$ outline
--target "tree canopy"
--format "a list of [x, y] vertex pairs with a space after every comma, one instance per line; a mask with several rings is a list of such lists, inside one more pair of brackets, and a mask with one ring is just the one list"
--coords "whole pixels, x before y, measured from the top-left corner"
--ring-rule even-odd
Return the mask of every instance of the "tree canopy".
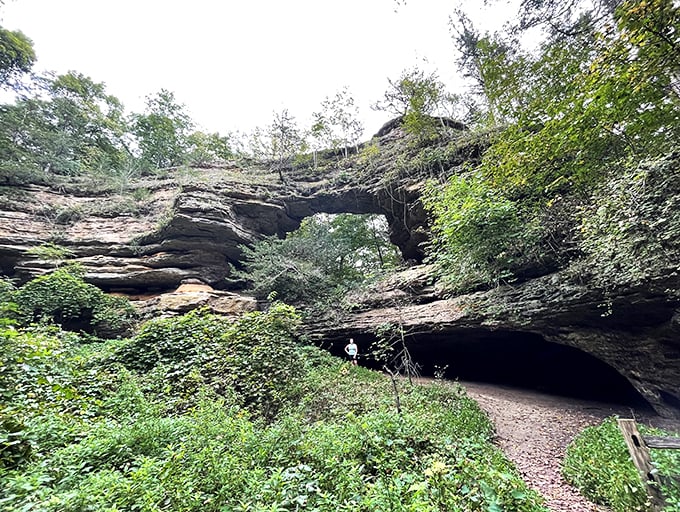
[[30, 71], [36, 59], [32, 41], [20, 31], [10, 31], [4, 28], [0, 27], [0, 88], [13, 87], [20, 76]]

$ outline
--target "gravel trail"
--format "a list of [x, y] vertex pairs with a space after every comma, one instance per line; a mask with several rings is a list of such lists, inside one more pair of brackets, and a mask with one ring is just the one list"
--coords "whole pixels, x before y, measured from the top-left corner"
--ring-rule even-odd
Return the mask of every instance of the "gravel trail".
[[595, 425], [605, 418], [614, 414], [633, 418], [631, 409], [599, 403], [543, 394], [534, 391], [489, 384], [461, 382], [471, 398], [475, 399], [489, 415], [496, 427], [498, 445], [516, 465], [528, 485], [540, 493], [545, 498], [547, 507], [553, 512], [601, 512], [610, 510], [589, 501], [563, 479], [560, 470], [566, 447], [578, 433], [588, 426]]

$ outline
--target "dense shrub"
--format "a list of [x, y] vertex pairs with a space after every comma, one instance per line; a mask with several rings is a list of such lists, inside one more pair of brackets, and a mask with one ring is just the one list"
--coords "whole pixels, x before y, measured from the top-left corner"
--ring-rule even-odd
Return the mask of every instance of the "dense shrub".
[[47, 318], [61, 325], [65, 328], [91, 330], [101, 335], [111, 336], [121, 334], [128, 329], [135, 315], [135, 310], [126, 299], [107, 295], [95, 286], [87, 283], [83, 279], [83, 270], [76, 266], [70, 266], [57, 269], [51, 273], [35, 278], [18, 289], [12, 296], [13, 301], [19, 305], [19, 319], [26, 323]]
[[153, 320], [145, 324], [137, 335], [119, 349], [114, 359], [132, 370], [149, 372], [155, 383], [168, 393], [167, 401], [181, 407], [181, 401], [205, 384], [223, 395], [235, 390], [244, 403], [265, 416], [271, 416], [285, 399], [290, 398], [295, 388], [295, 380], [301, 373], [300, 355], [293, 335], [299, 319], [294, 309], [281, 303], [274, 303], [266, 313], [256, 312], [246, 314], [234, 321], [198, 310], [177, 317]]
[[[128, 342], [112, 341], [82, 345], [75, 334], [64, 335], [54, 328], [10, 334], [3, 347], [16, 355], [2, 360], [10, 378], [34, 387], [2, 398], [2, 406], [12, 406], [12, 417], [22, 418], [21, 439], [30, 443], [31, 452], [22, 454], [17, 448], [0, 469], [0, 510], [84, 511], [89, 510], [199, 511], [384, 510], [406, 511], [463, 510], [545, 512], [536, 493], [527, 489], [511, 465], [490, 442], [493, 429], [487, 417], [460, 387], [441, 384], [424, 387], [398, 382], [402, 413], [395, 411], [392, 383], [380, 374], [350, 365], [313, 347], [299, 347], [292, 338], [297, 318], [294, 309], [278, 303], [267, 313], [250, 314], [230, 323], [202, 312], [148, 323], [138, 337]], [[191, 407], [167, 409], [179, 380], [169, 370], [179, 361], [186, 363], [185, 378], [193, 381]], [[244, 394], [255, 405], [278, 402], [276, 414], [270, 409], [266, 423], [256, 412], [258, 407], [242, 408]], [[135, 366], [131, 361], [146, 350], [158, 353]], [[216, 356], [201, 359], [199, 346], [214, 348]], [[171, 342], [194, 335], [174, 351]], [[118, 360], [130, 365], [131, 370], [120, 369]]]
[[461, 176], [453, 175], [444, 188], [433, 182], [428, 183], [423, 200], [424, 206], [433, 217], [432, 238], [428, 248], [429, 258], [436, 266], [443, 282], [453, 291], [464, 291], [481, 285], [488, 286], [512, 278], [515, 272], [525, 264], [530, 257], [536, 234], [522, 217], [518, 204], [506, 198], [477, 175]]
[[[617, 512], [647, 511], [648, 507], [646, 490], [637, 472], [616, 421], [612, 416], [599, 425], [585, 429], [569, 446], [564, 460], [563, 473], [568, 482], [572, 483], [587, 497], [596, 503], [607, 505]], [[652, 450], [653, 461], [661, 475], [680, 475], [680, 455], [660, 450]], [[661, 489], [667, 501], [667, 512], [675, 511], [680, 501], [680, 486], [672, 480], [661, 479], [667, 483]], [[643, 432], [657, 435], [666, 433], [640, 426]]]
[[92, 368], [85, 368], [83, 356], [79, 354], [84, 346], [78, 335], [62, 331], [53, 326], [37, 326], [21, 329], [10, 326], [0, 327], [0, 466], [13, 467], [27, 461], [35, 445], [56, 446], [71, 441], [83, 418], [96, 413], [98, 405], [93, 392], [99, 382], [109, 376], [103, 371], [92, 372]]

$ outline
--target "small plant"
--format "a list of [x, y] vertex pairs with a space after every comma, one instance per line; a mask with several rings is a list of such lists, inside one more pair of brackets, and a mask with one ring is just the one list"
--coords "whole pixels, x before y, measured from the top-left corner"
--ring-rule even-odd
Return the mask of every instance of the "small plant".
[[62, 246], [52, 243], [46, 243], [39, 246], [28, 249], [26, 253], [37, 257], [40, 259], [46, 260], [54, 262], [55, 267], [58, 267], [64, 261], [72, 257], [75, 254], [71, 250]]
[[[649, 505], [645, 487], [639, 476], [617, 425], [616, 417], [610, 417], [599, 425], [587, 428], [569, 445], [564, 461], [563, 472], [566, 480], [577, 487], [583, 494], [594, 502], [609, 506], [616, 512], [648, 511]], [[680, 475], [680, 457], [660, 450], [652, 450], [653, 461], [662, 475]], [[662, 486], [662, 492], [667, 501], [666, 511], [671, 512], [675, 511], [680, 500], [680, 489], [673, 479], [661, 479], [667, 483]], [[658, 435], [667, 433], [641, 426], [643, 432]]]

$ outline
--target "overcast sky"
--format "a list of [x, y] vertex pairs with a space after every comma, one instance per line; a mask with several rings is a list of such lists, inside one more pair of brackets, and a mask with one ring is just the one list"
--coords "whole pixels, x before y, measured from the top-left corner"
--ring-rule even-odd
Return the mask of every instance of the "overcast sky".
[[[186, 105], [193, 119], [204, 129], [224, 133], [236, 130], [247, 131], [270, 122], [274, 110], [288, 109], [304, 125], [323, 99], [347, 85], [360, 106], [366, 127], [366, 138], [377, 131], [388, 115], [370, 111], [370, 104], [380, 99], [387, 86], [387, 77], [397, 78], [402, 70], [416, 65], [428, 71], [435, 71], [453, 90], [459, 82], [448, 20], [457, 3], [453, 0], [407, 0], [404, 6], [390, 0], [7, 0], [0, 12], [3, 27], [22, 31], [33, 40], [38, 59], [36, 69], [62, 73], [73, 69], [107, 85], [107, 91], [122, 100], [128, 112], [143, 110], [145, 96], [164, 88], [174, 92], [178, 101]], [[478, 19], [500, 23], [506, 17], [499, 7], [479, 13], [480, 0], [469, 0]]]

